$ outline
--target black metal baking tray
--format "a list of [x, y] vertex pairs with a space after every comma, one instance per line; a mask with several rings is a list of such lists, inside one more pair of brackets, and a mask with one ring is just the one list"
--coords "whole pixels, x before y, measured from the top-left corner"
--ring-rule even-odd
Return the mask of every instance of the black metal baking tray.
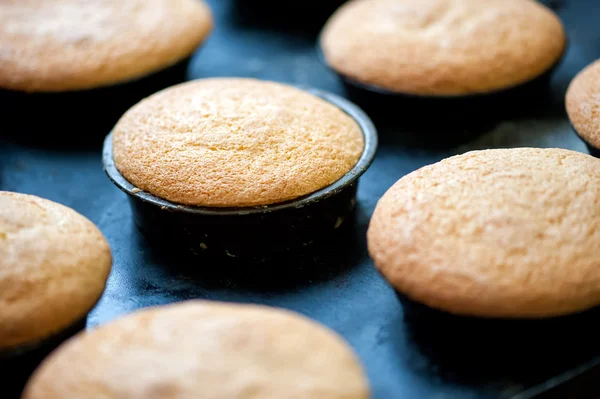
[[[587, 152], [584, 144], [572, 133], [564, 108], [564, 93], [572, 77], [587, 64], [600, 57], [600, 28], [597, 24], [600, 2], [593, 0], [566, 0], [553, 3], [567, 26], [570, 42], [569, 50], [551, 82], [551, 92], [504, 120], [491, 120], [478, 131], [479, 138], [457, 147], [428, 150], [418, 147], [411, 132], [402, 125], [402, 109], [393, 119], [376, 121], [379, 134], [379, 150], [373, 165], [362, 178], [358, 191], [358, 206], [355, 227], [346, 233], [341, 243], [290, 261], [303, 264], [300, 272], [241, 279], [220, 271], [219, 264], [200, 268], [186, 260], [158, 253], [148, 246], [133, 224], [126, 196], [113, 186], [102, 170], [101, 147], [106, 131], [91, 136], [85, 145], [41, 145], [13, 134], [11, 139], [0, 139], [0, 189], [36, 194], [72, 207], [94, 221], [108, 238], [113, 251], [114, 266], [105, 295], [88, 320], [88, 326], [95, 326], [142, 307], [193, 298], [259, 303], [293, 309], [325, 324], [342, 334], [356, 350], [366, 369], [375, 399], [550, 399], [561, 398], [596, 399], [600, 397], [599, 369], [600, 341], [583, 328], [580, 335], [550, 340], [540, 335], [543, 344], [539, 350], [511, 350], [509, 355], [498, 350], [498, 338], [459, 344], [437, 324], [417, 323], [404, 318], [403, 309], [394, 292], [377, 273], [367, 255], [365, 235], [368, 222], [377, 200], [400, 177], [422, 166], [471, 149], [525, 146], [562, 147]], [[250, 0], [212, 0], [217, 26], [212, 36], [191, 62], [190, 77], [225, 76], [249, 76], [315, 87], [344, 95], [342, 83], [318, 61], [315, 45], [320, 26], [287, 23], [280, 13], [275, 17], [248, 12]], [[460, 125], [427, 128], [426, 122], [419, 134], [424, 142], [440, 132], [462, 131]], [[433, 119], [436, 115], [425, 115], [424, 122]], [[46, 129], [60, 135], [59, 129]]]

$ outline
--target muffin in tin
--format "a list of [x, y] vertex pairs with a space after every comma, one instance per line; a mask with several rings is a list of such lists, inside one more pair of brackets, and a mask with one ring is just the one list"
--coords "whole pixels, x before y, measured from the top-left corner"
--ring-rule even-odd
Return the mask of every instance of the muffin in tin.
[[[355, 206], [357, 180], [373, 159], [377, 138], [372, 124], [358, 108], [335, 96], [323, 94], [324, 99], [299, 89], [279, 83], [238, 78], [212, 78], [187, 83], [164, 90], [144, 100], [127, 112], [115, 127], [105, 146], [105, 167], [112, 180], [130, 195], [137, 224], [148, 236], [159, 236], [161, 242], [185, 246], [192, 251], [235, 258], [286, 251], [290, 246], [305, 246], [318, 237], [330, 235], [350, 219]], [[331, 102], [343, 107], [344, 111]]]
[[566, 96], [565, 102], [568, 115], [574, 130], [587, 146], [590, 154], [596, 157], [600, 157], [600, 114], [598, 110], [600, 106], [600, 61], [596, 61], [588, 66], [577, 75], [570, 84]]
[[[112, 262], [110, 250], [106, 240], [98, 229], [87, 219], [71, 209], [56, 203], [30, 195], [0, 191], [0, 303], [0, 368], [4, 371], [10, 371], [15, 378], [7, 382], [16, 390], [45, 354], [66, 338], [84, 327], [87, 316], [103, 293]], [[7, 388], [3, 383], [3, 391]]]
[[191, 301], [172, 305], [141, 310], [83, 335], [79, 335], [53, 353], [36, 371], [24, 391], [23, 399], [55, 399], [67, 397], [101, 397], [109, 399], [155, 396], [163, 398], [229, 398], [234, 399], [257, 398], [284, 398], [365, 399], [370, 397], [368, 383], [357, 358], [342, 338], [328, 329], [300, 315], [284, 310], [255, 305], [228, 304], [216, 302]]
[[406, 106], [424, 106], [430, 110], [434, 106], [447, 113], [475, 114], [472, 109], [497, 104], [515, 89], [521, 95], [533, 89], [535, 83], [545, 78], [559, 61], [566, 48], [566, 36], [562, 23], [552, 11], [536, 1], [508, 0], [481, 1], [477, 0], [353, 0], [340, 7], [323, 28], [320, 39], [320, 47], [326, 64], [342, 78], [354, 95], [365, 103], [376, 102], [375, 109], [384, 104], [396, 105], [392, 100], [402, 100]]
[[481, 318], [506, 319], [535, 319], [554, 318], [587, 311], [600, 304], [600, 262], [595, 254], [600, 247], [600, 209], [597, 204], [600, 193], [600, 161], [586, 154], [562, 149], [517, 148], [476, 151], [453, 157], [420, 169], [400, 179], [378, 202], [368, 230], [369, 252], [380, 272], [401, 296], [439, 313]]
[[181, 81], [185, 77], [186, 60], [206, 38], [212, 29], [212, 17], [208, 6], [201, 0], [100, 0], [91, 2], [80, 0], [11, 0], [0, 3], [0, 100], [4, 110], [28, 112], [36, 116], [27, 120], [15, 117], [14, 127], [22, 128], [39, 120], [44, 126], [70, 128], [70, 121], [74, 119], [73, 125], [81, 130], [81, 121], [91, 125], [90, 129], [108, 119], [112, 125], [126, 109], [142, 98], [160, 89]]

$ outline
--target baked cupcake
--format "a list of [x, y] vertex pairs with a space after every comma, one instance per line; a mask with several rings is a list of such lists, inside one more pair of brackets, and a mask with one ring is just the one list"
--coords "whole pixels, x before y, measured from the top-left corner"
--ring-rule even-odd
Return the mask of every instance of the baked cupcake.
[[109, 120], [112, 125], [129, 106], [155, 91], [183, 80], [185, 74], [186, 60], [207, 37], [212, 27], [212, 18], [208, 6], [201, 0], [100, 0], [91, 2], [79, 0], [24, 0], [1, 2], [0, 7], [0, 97], [3, 107], [9, 106], [14, 110], [33, 112], [37, 119], [43, 119], [44, 126], [61, 127], [74, 117], [90, 126]]
[[193, 251], [236, 258], [263, 252], [272, 253], [283, 251], [292, 246], [305, 246], [323, 236], [329, 236], [350, 218], [355, 205], [357, 179], [366, 170], [373, 158], [377, 140], [373, 125], [358, 108], [336, 96], [316, 91], [316, 95], [279, 83], [237, 78], [212, 78], [187, 83], [161, 91], [137, 104], [122, 117], [105, 144], [104, 162], [108, 174], [119, 187], [131, 195], [137, 225], [150, 236], [159, 236], [160, 242], [173, 241]]
[[581, 153], [560, 149], [517, 148], [468, 152], [420, 169], [400, 179], [382, 198], [377, 205], [368, 230], [369, 252], [380, 272], [402, 297], [438, 311], [463, 316], [504, 319], [530, 319], [553, 318], [585, 311], [600, 305], [600, 262], [596, 255], [600, 245], [600, 160]]
[[[332, 16], [323, 29], [320, 40], [321, 50], [327, 65], [353, 87], [354, 91], [384, 94], [383, 99], [408, 98], [412, 100], [457, 99], [477, 96], [476, 105], [483, 95], [496, 94], [531, 83], [548, 74], [559, 61], [566, 47], [565, 31], [558, 17], [549, 9], [538, 2], [530, 0], [428, 0], [424, 1], [402, 0], [354, 0], [346, 3]], [[469, 108], [462, 108], [462, 113], [469, 112]]]
[[60, 342], [84, 327], [87, 315], [102, 295], [111, 266], [111, 253], [105, 238], [91, 222], [70, 208], [34, 196], [0, 191], [0, 304], [0, 368], [11, 371], [15, 377], [10, 382], [16, 384], [34, 368], [42, 357]]
[[600, 157], [600, 124], [599, 117], [600, 113], [598, 110], [600, 106], [600, 61], [596, 61], [587, 67], [576, 76], [571, 83], [568, 89], [565, 102], [568, 115], [572, 125], [575, 131], [587, 146], [591, 155]]
[[101, 394], [104, 399], [156, 396], [163, 398], [191, 399], [201, 397], [206, 399], [217, 398], [243, 399], [248, 398], [284, 398], [365, 399], [370, 397], [368, 384], [356, 357], [346, 343], [333, 332], [302, 316], [288, 311], [253, 305], [241, 305], [213, 302], [191, 301], [183, 303], [139, 311], [84, 335], [79, 335], [53, 353], [34, 374], [23, 394], [24, 399], [55, 399], [69, 397], [96, 397]]

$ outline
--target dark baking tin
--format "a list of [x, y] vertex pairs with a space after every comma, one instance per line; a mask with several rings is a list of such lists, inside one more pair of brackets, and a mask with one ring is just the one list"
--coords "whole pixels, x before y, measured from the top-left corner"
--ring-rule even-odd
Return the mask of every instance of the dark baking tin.
[[[402, 305], [405, 319], [415, 336], [436, 344], [428, 348], [441, 362], [451, 362], [452, 366], [459, 369], [465, 364], [485, 364], [487, 369], [482, 373], [501, 370], [512, 370], [517, 373], [536, 375], [553, 374], [567, 366], [571, 367], [567, 372], [561, 373], [556, 377], [545, 381], [541, 378], [540, 384], [511, 398], [516, 399], [600, 398], [600, 386], [597, 382], [600, 375], [600, 358], [589, 360], [583, 353], [600, 349], [598, 338], [600, 330], [597, 320], [600, 315], [600, 307], [569, 315], [544, 318], [486, 318], [451, 314], [414, 301], [402, 293], [395, 291]], [[435, 341], [429, 341], [427, 337], [436, 336]], [[494, 359], [493, 364], [489, 364], [489, 359]]]
[[162, 89], [184, 81], [190, 57], [185, 59], [163, 69], [139, 78], [109, 86], [83, 90], [59, 92], [36, 92], [30, 93], [11, 90], [0, 89], [0, 107], [3, 112], [3, 127], [0, 131], [0, 135], [4, 135], [8, 132], [18, 132], [19, 136], [14, 139], [34, 139], [38, 142], [73, 141], [85, 142], [93, 135], [101, 137], [113, 126], [125, 111], [142, 99]]
[[[330, 67], [326, 60], [320, 42], [317, 45], [317, 54], [323, 65], [339, 77], [349, 97], [377, 120], [380, 117], [389, 117], [389, 115], [396, 115], [412, 127], [418, 126], [429, 128], [435, 125], [449, 129], [448, 123], [476, 125], [491, 119], [504, 118], [519, 111], [520, 107], [532, 99], [546, 92], [552, 75], [562, 61], [568, 46], [568, 42], [556, 63], [541, 75], [527, 82], [511, 87], [490, 92], [478, 93], [463, 95], [424, 95], [396, 92], [377, 86], [363, 83], [342, 74]], [[442, 134], [448, 134], [446, 129]]]
[[112, 152], [112, 132], [105, 140], [103, 158], [105, 172], [118, 188], [128, 194], [136, 224], [147, 238], [169, 248], [174, 247], [195, 255], [203, 255], [231, 260], [262, 262], [277, 255], [300, 249], [328, 238], [354, 217], [358, 179], [368, 168], [372, 162], [377, 148], [377, 131], [365, 113], [352, 103], [336, 95], [315, 89], [306, 89], [311, 93], [337, 106], [357, 121], [364, 135], [365, 143], [364, 150], [357, 164], [343, 177], [329, 186], [303, 197], [286, 202], [266, 206], [235, 208], [215, 208], [180, 205], [157, 197], [136, 188], [120, 174], [114, 164]]
[[8, 397], [18, 397], [23, 389], [28, 379], [43, 359], [64, 342], [78, 333], [85, 330], [87, 321], [87, 313], [84, 317], [58, 333], [35, 343], [25, 345], [9, 350], [0, 351], [0, 375], [5, 376], [10, 376], [10, 378], [2, 381], [2, 392], [7, 393]]
[[591, 144], [585, 139], [583, 137], [575, 128], [572, 124], [571, 126], [573, 131], [580, 139], [586, 146], [590, 154], [591, 155], [595, 157], [600, 158], [600, 149], [597, 148]]
[[[453, 314], [442, 310], [436, 309], [410, 299], [404, 294], [396, 290], [396, 294], [403, 306], [404, 318], [410, 322], [415, 329], [429, 328], [434, 324], [438, 329], [443, 329], [444, 333], [454, 337], [456, 347], [476, 346], [478, 341], [485, 337], [486, 350], [482, 352], [489, 356], [491, 352], [497, 361], [512, 361], [516, 358], [527, 359], [527, 354], [535, 354], [539, 358], [540, 354], [548, 350], [548, 345], [560, 341], [563, 349], [567, 351], [574, 342], [578, 344], [583, 343], [591, 347], [598, 347], [600, 343], [590, 345], [589, 340], [596, 341], [600, 333], [600, 326], [596, 321], [600, 315], [600, 307], [573, 314], [541, 318], [521, 318], [479, 317]], [[496, 342], [494, 348], [489, 348], [490, 340]]]

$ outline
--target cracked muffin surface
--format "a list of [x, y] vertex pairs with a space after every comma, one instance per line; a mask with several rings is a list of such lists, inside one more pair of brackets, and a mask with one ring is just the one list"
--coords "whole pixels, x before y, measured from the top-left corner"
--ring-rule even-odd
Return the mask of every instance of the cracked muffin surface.
[[600, 60], [597, 60], [579, 72], [569, 85], [565, 100], [567, 112], [570, 120], [575, 130], [583, 139], [596, 148], [600, 148]]
[[368, 248], [376, 266], [393, 287], [410, 298], [434, 308], [457, 314], [488, 317], [529, 318], [557, 316], [585, 310], [600, 304], [600, 261], [596, 255], [600, 247], [600, 160], [585, 154], [561, 149], [518, 148], [476, 151], [449, 158], [406, 175], [390, 188], [377, 205], [368, 230]]

